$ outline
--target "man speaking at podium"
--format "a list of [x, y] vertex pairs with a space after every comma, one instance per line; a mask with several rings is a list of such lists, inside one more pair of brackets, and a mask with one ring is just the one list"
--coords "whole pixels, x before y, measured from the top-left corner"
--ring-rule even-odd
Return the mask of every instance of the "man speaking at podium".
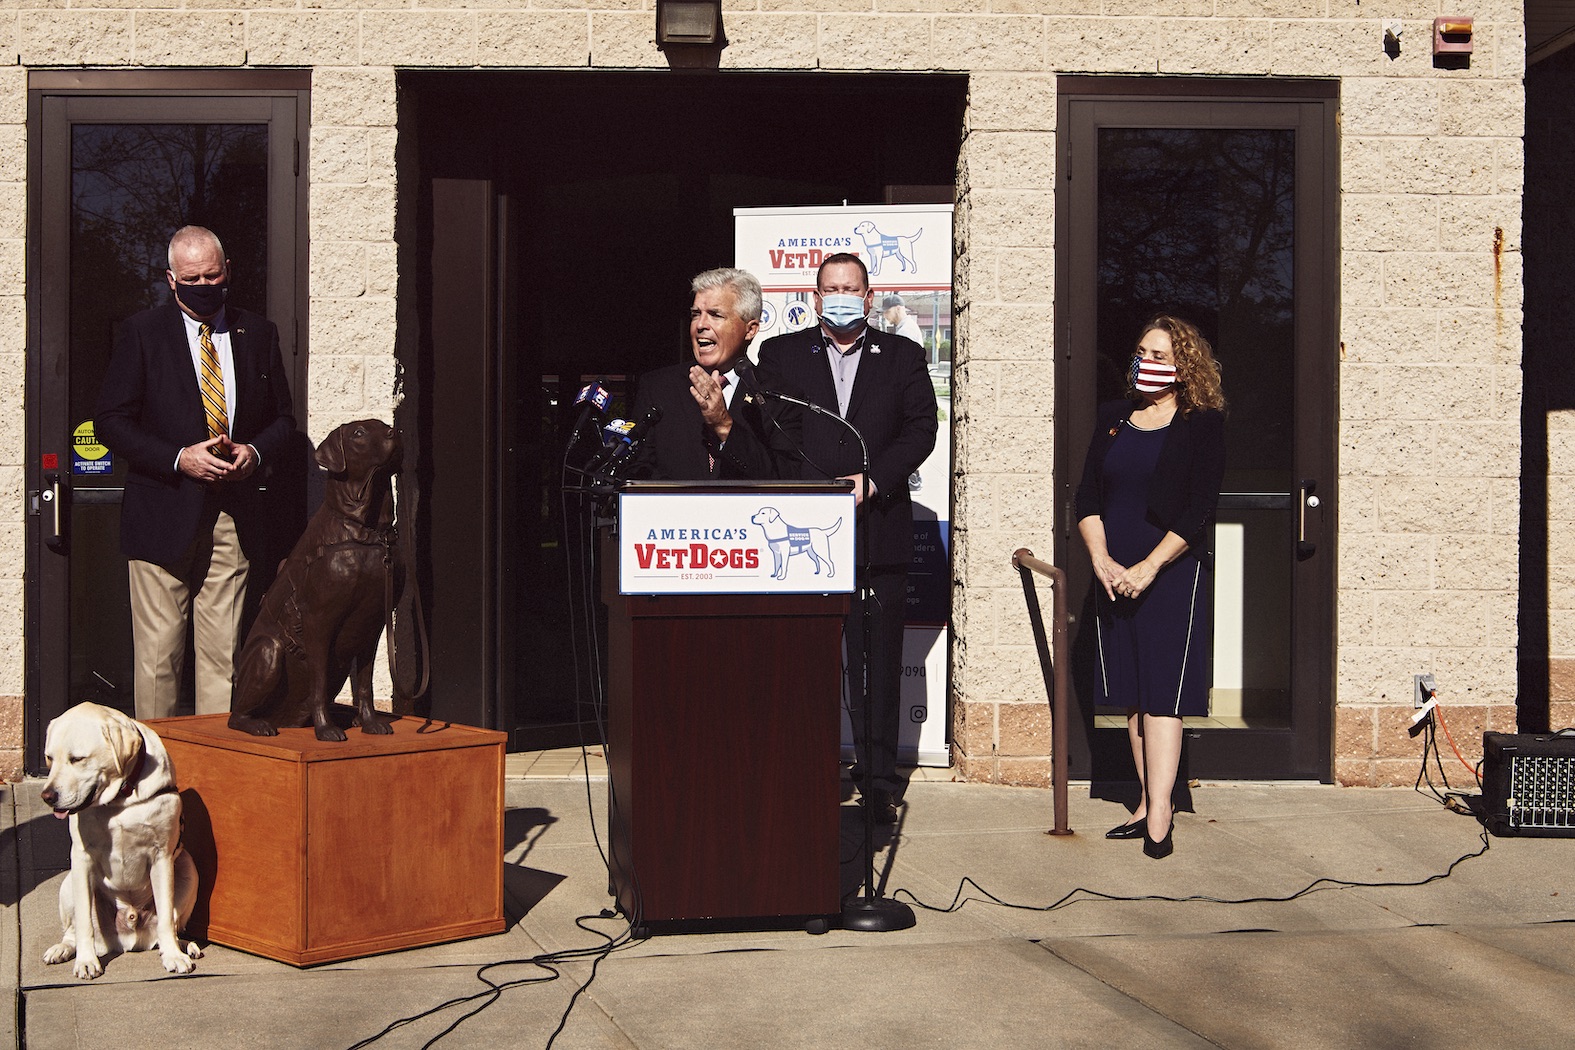
[[745, 351], [759, 330], [763, 296], [758, 281], [748, 272], [734, 268], [716, 268], [696, 275], [691, 283], [690, 335], [694, 364], [683, 363], [654, 370], [640, 377], [633, 418], [645, 421], [655, 409], [659, 414], [637, 456], [644, 472], [664, 480], [744, 479], [759, 480], [778, 476], [767, 430], [768, 418]]
[[[895, 803], [904, 786], [896, 771], [907, 572], [912, 559], [913, 511], [907, 480], [933, 450], [938, 430], [937, 406], [922, 347], [910, 338], [878, 331], [867, 324], [874, 301], [866, 267], [856, 254], [840, 253], [827, 257], [818, 270], [814, 301], [821, 325], [770, 339], [762, 345], [757, 376], [762, 388], [812, 402], [826, 411], [802, 414], [802, 477], [852, 479], [858, 503], [860, 594], [870, 597], [853, 603], [845, 623], [850, 707], [859, 763], [854, 776], [864, 800], [881, 823], [895, 823]], [[865, 611], [870, 619], [868, 684], [872, 711], [871, 739], [865, 741], [862, 697]], [[867, 486], [859, 443], [834, 414], [858, 430], [868, 447], [869, 465]]]

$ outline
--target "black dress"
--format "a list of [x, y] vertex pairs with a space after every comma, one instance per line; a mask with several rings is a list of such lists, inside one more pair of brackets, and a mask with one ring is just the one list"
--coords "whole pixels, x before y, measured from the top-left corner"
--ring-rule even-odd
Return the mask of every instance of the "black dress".
[[[1112, 602], [1101, 587], [1095, 587], [1101, 686], [1104, 704], [1156, 714], [1194, 716], [1208, 714], [1212, 648], [1212, 574], [1196, 549], [1190, 549], [1159, 572], [1148, 588], [1135, 599], [1119, 596]], [[1102, 477], [1105, 498], [1102, 516], [1108, 554], [1126, 568], [1145, 558], [1166, 533], [1148, 514], [1148, 492], [1168, 426], [1146, 431], [1124, 421], [1105, 455]]]

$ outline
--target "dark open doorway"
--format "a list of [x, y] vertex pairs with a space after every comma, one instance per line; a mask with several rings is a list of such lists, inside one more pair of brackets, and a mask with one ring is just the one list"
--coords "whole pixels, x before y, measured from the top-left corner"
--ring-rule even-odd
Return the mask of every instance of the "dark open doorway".
[[578, 739], [589, 712], [576, 688], [559, 520], [558, 465], [581, 377], [600, 377], [631, 400], [635, 376], [685, 355], [689, 277], [732, 260], [734, 208], [952, 199], [967, 91], [964, 76], [558, 72], [552, 73], [411, 73], [400, 78], [400, 360], [404, 370], [401, 421], [418, 466], [422, 508], [418, 517], [433, 644], [432, 714], [510, 731], [513, 748], [556, 746]]

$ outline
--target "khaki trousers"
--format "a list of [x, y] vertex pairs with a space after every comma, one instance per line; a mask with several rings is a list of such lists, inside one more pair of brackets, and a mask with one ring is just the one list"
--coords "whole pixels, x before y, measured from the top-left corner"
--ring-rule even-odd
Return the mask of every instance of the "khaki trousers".
[[189, 550], [174, 566], [134, 560], [128, 562], [134, 648], [134, 691], [136, 716], [139, 720], [175, 716], [180, 693], [188, 616], [192, 627], [195, 663], [195, 705], [197, 714], [227, 713], [230, 709], [233, 673], [249, 565], [239, 543], [234, 521], [229, 514], [219, 510], [211, 530], [200, 529]]

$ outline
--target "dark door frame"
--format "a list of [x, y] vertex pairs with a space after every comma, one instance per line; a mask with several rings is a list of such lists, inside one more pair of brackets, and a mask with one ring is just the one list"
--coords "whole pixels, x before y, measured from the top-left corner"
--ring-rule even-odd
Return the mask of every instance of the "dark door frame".
[[[1090, 198], [1092, 179], [1074, 177], [1091, 169], [1096, 127], [1288, 127], [1297, 130], [1293, 327], [1297, 352], [1296, 477], [1317, 480], [1322, 513], [1308, 518], [1318, 553], [1293, 565], [1291, 728], [1187, 731], [1187, 772], [1197, 776], [1332, 780], [1336, 637], [1335, 633], [1338, 361], [1338, 195], [1337, 82], [1065, 76], [1058, 79], [1056, 214], [1056, 558], [1069, 572], [1069, 604], [1076, 616], [1090, 581], [1088, 560], [1076, 535], [1072, 501], [1093, 422], [1094, 278], [1092, 267], [1070, 257], [1073, 244], [1092, 245], [1097, 217]], [[1092, 708], [1084, 707], [1082, 717], [1073, 720], [1071, 759], [1075, 776], [1095, 776], [1130, 763], [1125, 731], [1093, 731]], [[1074, 117], [1074, 107], [1092, 106], [1086, 123]]]
[[[45, 433], [51, 419], [64, 418], [69, 376], [67, 251], [55, 250], [69, 243], [69, 179], [50, 181], [44, 177], [47, 152], [62, 147], [55, 136], [79, 119], [108, 123], [233, 121], [238, 118], [289, 127], [290, 148], [270, 151], [270, 211], [268, 316], [278, 324], [300, 418], [304, 418], [307, 358], [305, 340], [308, 293], [306, 159], [309, 123], [309, 70], [245, 71], [50, 70], [30, 72], [28, 85], [27, 206], [29, 232], [26, 247], [27, 348], [25, 478], [30, 503], [26, 526], [24, 764], [29, 771], [41, 771], [43, 734], [49, 720], [81, 697], [69, 696], [70, 614], [67, 558], [44, 549], [38, 498], [45, 474], [43, 456], [57, 455], [61, 474], [69, 474], [70, 432]], [[104, 490], [92, 498], [118, 500], [118, 491]]]

